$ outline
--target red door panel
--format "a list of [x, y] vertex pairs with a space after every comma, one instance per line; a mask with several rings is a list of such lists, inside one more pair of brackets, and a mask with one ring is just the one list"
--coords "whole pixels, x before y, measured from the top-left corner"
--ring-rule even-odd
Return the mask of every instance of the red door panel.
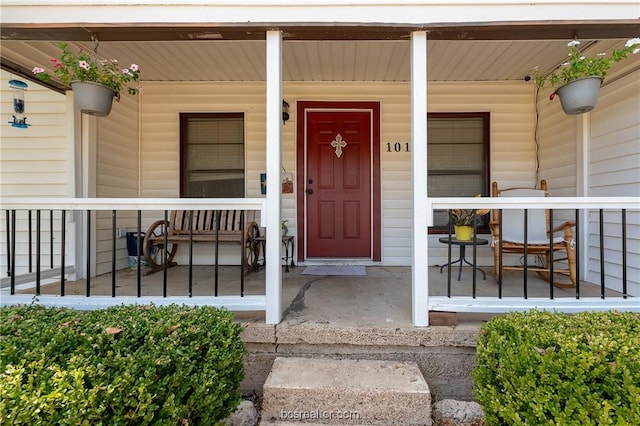
[[306, 175], [307, 237], [307, 257], [363, 257], [370, 258], [372, 254], [371, 217], [372, 196], [371, 189], [371, 111], [309, 111], [307, 118], [307, 171]]

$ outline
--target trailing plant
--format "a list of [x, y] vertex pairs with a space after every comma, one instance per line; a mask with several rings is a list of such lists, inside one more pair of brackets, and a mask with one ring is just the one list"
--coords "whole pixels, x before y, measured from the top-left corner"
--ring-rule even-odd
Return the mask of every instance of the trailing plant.
[[633, 313], [605, 312], [580, 313], [574, 315], [532, 311], [525, 313], [514, 313], [493, 318], [481, 328], [473, 374], [473, 387], [476, 400], [484, 409], [486, 425], [601, 425], [608, 424], [623, 425], [640, 424], [640, 315]]
[[0, 307], [0, 416], [4, 424], [47, 425], [81, 425], [88, 424], [123, 425], [178, 425], [215, 424], [232, 413], [240, 402], [238, 387], [243, 375], [244, 347], [239, 337], [242, 330], [229, 311], [208, 307], [167, 306], [125, 306], [88, 312], [32, 306]]
[[[53, 73], [62, 84], [69, 86], [72, 81], [91, 82], [98, 83], [109, 87], [118, 93], [125, 87], [130, 95], [136, 95], [139, 91], [138, 86], [129, 86], [130, 83], [139, 81], [140, 71], [139, 66], [134, 63], [126, 68], [121, 68], [116, 59], [108, 60], [99, 58], [95, 55], [81, 49], [75, 53], [70, 50], [67, 43], [58, 43], [57, 45], [61, 50], [60, 58], [51, 58]], [[32, 71], [38, 78], [44, 81], [51, 81], [52, 75], [43, 68], [36, 65]]]
[[559, 87], [578, 79], [588, 77], [598, 77], [604, 80], [613, 63], [619, 62], [624, 59], [630, 54], [635, 54], [640, 52], [640, 38], [634, 38], [628, 40], [623, 48], [612, 50], [610, 54], [604, 53], [600, 53], [594, 57], [590, 58], [584, 57], [578, 47], [581, 41], [575, 40], [570, 41], [567, 45], [569, 49], [568, 54], [568, 60], [561, 65], [559, 69], [547, 75], [540, 75], [538, 68], [534, 69], [533, 75], [537, 86], [541, 88], [548, 82], [554, 87]]

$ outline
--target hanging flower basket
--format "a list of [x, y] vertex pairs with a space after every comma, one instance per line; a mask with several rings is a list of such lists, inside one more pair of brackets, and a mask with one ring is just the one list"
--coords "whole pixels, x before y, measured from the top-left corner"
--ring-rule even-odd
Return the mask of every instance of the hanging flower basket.
[[112, 107], [112, 101], [117, 96], [117, 92], [107, 86], [98, 83], [90, 82], [73, 81], [70, 84], [74, 94], [75, 103], [82, 113], [101, 117], [109, 115]]
[[597, 103], [601, 84], [603, 80], [600, 77], [594, 76], [574, 80], [558, 88], [556, 92], [560, 98], [563, 111], [569, 115], [576, 115], [585, 113], [593, 110]]

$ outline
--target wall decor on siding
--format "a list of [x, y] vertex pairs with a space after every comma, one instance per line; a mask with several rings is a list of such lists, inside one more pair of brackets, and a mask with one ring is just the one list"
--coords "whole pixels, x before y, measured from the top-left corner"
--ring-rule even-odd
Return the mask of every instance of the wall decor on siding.
[[9, 86], [13, 89], [13, 104], [14, 110], [13, 121], [9, 121], [12, 127], [21, 128], [26, 128], [30, 126], [26, 121], [27, 117], [24, 116], [25, 106], [24, 94], [28, 86], [28, 84], [20, 80], [13, 79], [8, 82]]
[[554, 87], [559, 87], [550, 96], [551, 101], [557, 94], [560, 98], [562, 107], [564, 112], [569, 115], [581, 114], [592, 110], [597, 102], [600, 87], [607, 73], [613, 64], [624, 59], [630, 54], [640, 53], [640, 38], [628, 39], [623, 48], [613, 49], [610, 55], [599, 53], [594, 57], [590, 58], [585, 56], [583, 50], [578, 47], [581, 43], [577, 40], [570, 41], [567, 45], [569, 49], [568, 60], [560, 65], [557, 69], [542, 74], [536, 67], [533, 72], [536, 85], [541, 89], [547, 81]]

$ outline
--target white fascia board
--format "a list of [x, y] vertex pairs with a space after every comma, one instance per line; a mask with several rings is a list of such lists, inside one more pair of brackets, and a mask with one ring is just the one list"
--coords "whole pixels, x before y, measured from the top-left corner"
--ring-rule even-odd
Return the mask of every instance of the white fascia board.
[[386, 0], [351, 0], [347, 2], [336, 0], [279, 0], [263, 1], [215, 0], [165, 1], [159, 0], [137, 1], [21, 0], [3, 0], [1, 22], [6, 24], [152, 24], [156, 25], [190, 23], [280, 23], [284, 24], [301, 23], [327, 23], [400, 24], [467, 23], [549, 21], [560, 20], [564, 21], [593, 20], [599, 21], [639, 19], [637, 0], [607, 1], [545, 0], [533, 2], [498, 0], [491, 1], [469, 0], [429, 1], [407, 0], [400, 1]]

